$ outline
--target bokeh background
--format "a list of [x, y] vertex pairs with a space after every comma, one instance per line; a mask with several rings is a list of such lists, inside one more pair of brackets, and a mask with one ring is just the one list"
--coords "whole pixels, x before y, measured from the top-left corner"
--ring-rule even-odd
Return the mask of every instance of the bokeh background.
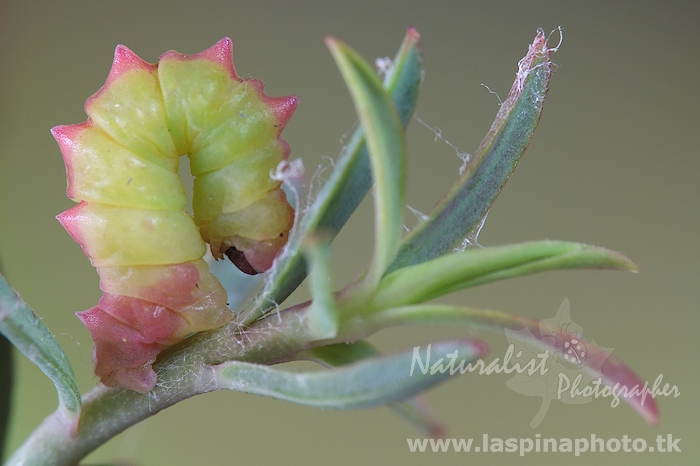
[[[505, 98], [520, 60], [539, 26], [549, 30], [563, 25], [564, 38], [541, 123], [525, 158], [488, 216], [478, 241], [485, 246], [547, 238], [573, 240], [603, 245], [626, 252], [641, 266], [642, 275], [603, 271], [555, 272], [489, 285], [453, 295], [448, 302], [521, 312], [539, 318], [553, 317], [565, 297], [571, 302], [571, 318], [584, 328], [584, 336], [612, 349], [650, 383], [659, 375], [680, 388], [680, 397], [659, 399], [660, 425], [652, 429], [628, 406], [611, 407], [605, 398], [582, 405], [553, 404], [537, 431], [528, 427], [542, 400], [521, 395], [506, 388], [507, 375], [464, 375], [434, 389], [427, 396], [453, 437], [590, 437], [642, 437], [651, 442], [659, 434], [681, 438], [682, 453], [611, 453], [575, 458], [570, 454], [532, 454], [516, 460], [524, 464], [615, 464], [619, 465], [696, 464], [700, 463], [700, 382], [698, 369], [700, 196], [699, 85], [700, 6], [691, 1], [479, 2], [203, 0], [193, 1], [5, 1], [0, 4], [0, 261], [8, 279], [56, 335], [74, 365], [81, 390], [92, 388], [91, 338], [72, 313], [92, 306], [99, 297], [97, 273], [53, 216], [74, 204], [64, 196], [66, 171], [49, 127], [84, 121], [83, 101], [105, 82], [115, 44], [123, 43], [152, 63], [164, 50], [197, 53], [224, 36], [232, 36], [238, 73], [263, 79], [270, 95], [298, 94], [302, 103], [284, 133], [295, 157], [302, 157], [310, 174], [336, 156], [355, 120], [351, 101], [322, 39], [329, 33], [347, 41], [369, 60], [395, 54], [407, 26], [414, 25], [422, 35], [425, 73], [417, 115], [462, 152], [474, 151], [491, 123], [499, 101], [482, 83]], [[188, 400], [123, 433], [91, 455], [86, 462], [142, 465], [319, 464], [513, 464], [514, 454], [409, 453], [405, 438], [422, 436], [387, 408], [353, 412], [323, 411], [236, 393], [216, 393]], [[461, 162], [454, 149], [415, 120], [409, 128], [409, 205], [427, 212], [457, 177]], [[54, 388], [32, 364], [18, 353], [10, 451], [56, 406]], [[340, 285], [350, 279], [370, 257], [372, 211], [367, 202], [336, 241], [334, 279]], [[475, 335], [492, 344], [491, 358], [502, 356], [508, 344], [503, 335], [444, 327], [400, 328], [374, 336], [372, 341], [388, 352], [441, 338]], [[406, 225], [417, 222], [407, 210]]]

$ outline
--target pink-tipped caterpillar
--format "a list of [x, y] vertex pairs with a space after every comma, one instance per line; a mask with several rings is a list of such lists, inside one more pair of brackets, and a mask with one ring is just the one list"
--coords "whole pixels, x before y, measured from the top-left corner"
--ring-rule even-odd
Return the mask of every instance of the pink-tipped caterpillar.
[[[269, 176], [289, 154], [289, 147], [279, 136], [298, 104], [295, 96], [271, 98], [265, 95], [261, 80], [241, 79], [234, 70], [231, 39], [225, 37], [211, 48], [190, 56], [171, 51], [164, 53], [157, 64], [148, 64], [124, 46], [118, 45], [106, 84], [85, 103], [88, 119], [83, 123], [52, 128], [64, 158], [68, 180], [67, 195], [81, 204], [59, 215], [58, 220], [80, 245], [100, 274], [100, 285], [104, 293], [97, 306], [77, 314], [91, 332], [95, 343], [95, 372], [105, 385], [125, 387], [145, 393], [155, 387], [156, 375], [151, 366], [164, 347], [178, 342], [193, 333], [220, 327], [231, 319], [226, 293], [203, 259], [208, 242], [214, 257], [220, 260], [225, 254], [245, 273], [258, 273], [269, 269], [277, 253], [285, 245], [295, 215], [279, 182]], [[186, 213], [187, 196], [178, 174], [179, 155], [189, 155], [191, 173], [195, 176], [193, 198], [194, 219]]]

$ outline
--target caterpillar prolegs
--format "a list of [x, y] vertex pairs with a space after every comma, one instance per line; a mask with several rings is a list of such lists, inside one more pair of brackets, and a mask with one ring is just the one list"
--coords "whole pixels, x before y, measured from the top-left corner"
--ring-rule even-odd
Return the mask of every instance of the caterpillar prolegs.
[[[227, 256], [245, 273], [265, 272], [287, 240], [295, 215], [279, 182], [269, 175], [289, 154], [289, 145], [280, 139], [281, 132], [297, 106], [297, 96], [272, 98], [265, 95], [262, 81], [240, 78], [234, 70], [231, 39], [225, 37], [211, 48], [190, 56], [171, 51], [164, 53], [157, 64], [148, 64], [124, 46], [118, 45], [106, 84], [84, 104], [89, 119], [83, 123], [52, 128], [52, 132], [60, 147], [67, 170], [67, 196], [81, 203], [56, 217], [80, 245], [100, 274], [100, 286], [104, 293], [97, 306], [77, 314], [90, 331], [95, 343], [95, 372], [105, 385], [126, 387], [143, 393], [155, 387], [156, 375], [151, 366], [161, 349], [180, 341], [192, 333], [220, 327], [231, 319], [226, 293], [203, 259], [208, 242], [215, 259]], [[189, 155], [191, 173], [195, 176], [192, 204], [195, 218], [186, 213], [187, 196], [178, 174], [179, 155]]]

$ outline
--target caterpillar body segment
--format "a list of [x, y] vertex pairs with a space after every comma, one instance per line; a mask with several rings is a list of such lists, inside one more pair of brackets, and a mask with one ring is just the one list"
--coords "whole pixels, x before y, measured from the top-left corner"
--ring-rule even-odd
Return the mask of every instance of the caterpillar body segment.
[[[270, 174], [289, 154], [289, 146], [279, 136], [298, 104], [295, 96], [275, 98], [265, 96], [262, 81], [238, 78], [233, 65], [231, 40], [226, 37], [209, 49], [190, 56], [171, 51], [163, 54], [157, 64], [148, 64], [124, 46], [118, 46], [106, 84], [85, 103], [89, 119], [83, 123], [52, 128], [66, 164], [68, 182], [67, 195], [80, 203], [57, 218], [82, 248], [100, 274], [100, 286], [104, 293], [97, 306], [78, 314], [95, 340], [95, 372], [107, 386], [123, 386], [143, 393], [153, 388], [157, 379], [151, 365], [165, 346], [175, 344], [193, 333], [220, 327], [231, 319], [226, 293], [202, 258], [208, 242], [215, 258], [229, 257], [242, 271], [253, 274], [266, 271], [286, 241], [295, 216], [279, 181], [271, 180]], [[187, 196], [177, 173], [180, 155], [187, 154], [195, 181], [193, 199], [194, 219], [186, 213]]]

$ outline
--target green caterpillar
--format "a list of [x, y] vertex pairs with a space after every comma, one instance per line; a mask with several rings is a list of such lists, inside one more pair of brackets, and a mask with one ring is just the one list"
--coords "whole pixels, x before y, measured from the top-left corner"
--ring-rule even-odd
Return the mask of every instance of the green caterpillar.
[[[224, 38], [212, 47], [192, 56], [170, 51], [162, 55], [157, 65], [146, 62], [124, 46], [118, 45], [106, 84], [85, 103], [87, 122], [52, 128], [52, 132], [60, 147], [67, 170], [67, 196], [81, 203], [56, 217], [80, 245], [100, 274], [100, 286], [104, 293], [97, 306], [77, 314], [90, 331], [95, 342], [95, 372], [106, 386], [120, 386], [146, 393], [156, 385], [156, 375], [151, 366], [164, 346], [175, 344], [194, 332], [218, 328], [233, 317], [226, 304], [226, 293], [203, 259], [208, 242], [215, 259], [227, 256], [241, 270], [252, 275], [267, 270], [286, 241], [294, 220], [294, 210], [288, 203], [280, 181], [269, 176], [289, 154], [289, 146], [279, 136], [298, 104], [297, 96], [271, 98], [265, 95], [262, 81], [240, 78], [234, 70], [231, 39]], [[178, 173], [179, 155], [189, 155], [191, 173], [195, 176], [193, 198], [194, 219], [185, 211], [187, 197]]]

